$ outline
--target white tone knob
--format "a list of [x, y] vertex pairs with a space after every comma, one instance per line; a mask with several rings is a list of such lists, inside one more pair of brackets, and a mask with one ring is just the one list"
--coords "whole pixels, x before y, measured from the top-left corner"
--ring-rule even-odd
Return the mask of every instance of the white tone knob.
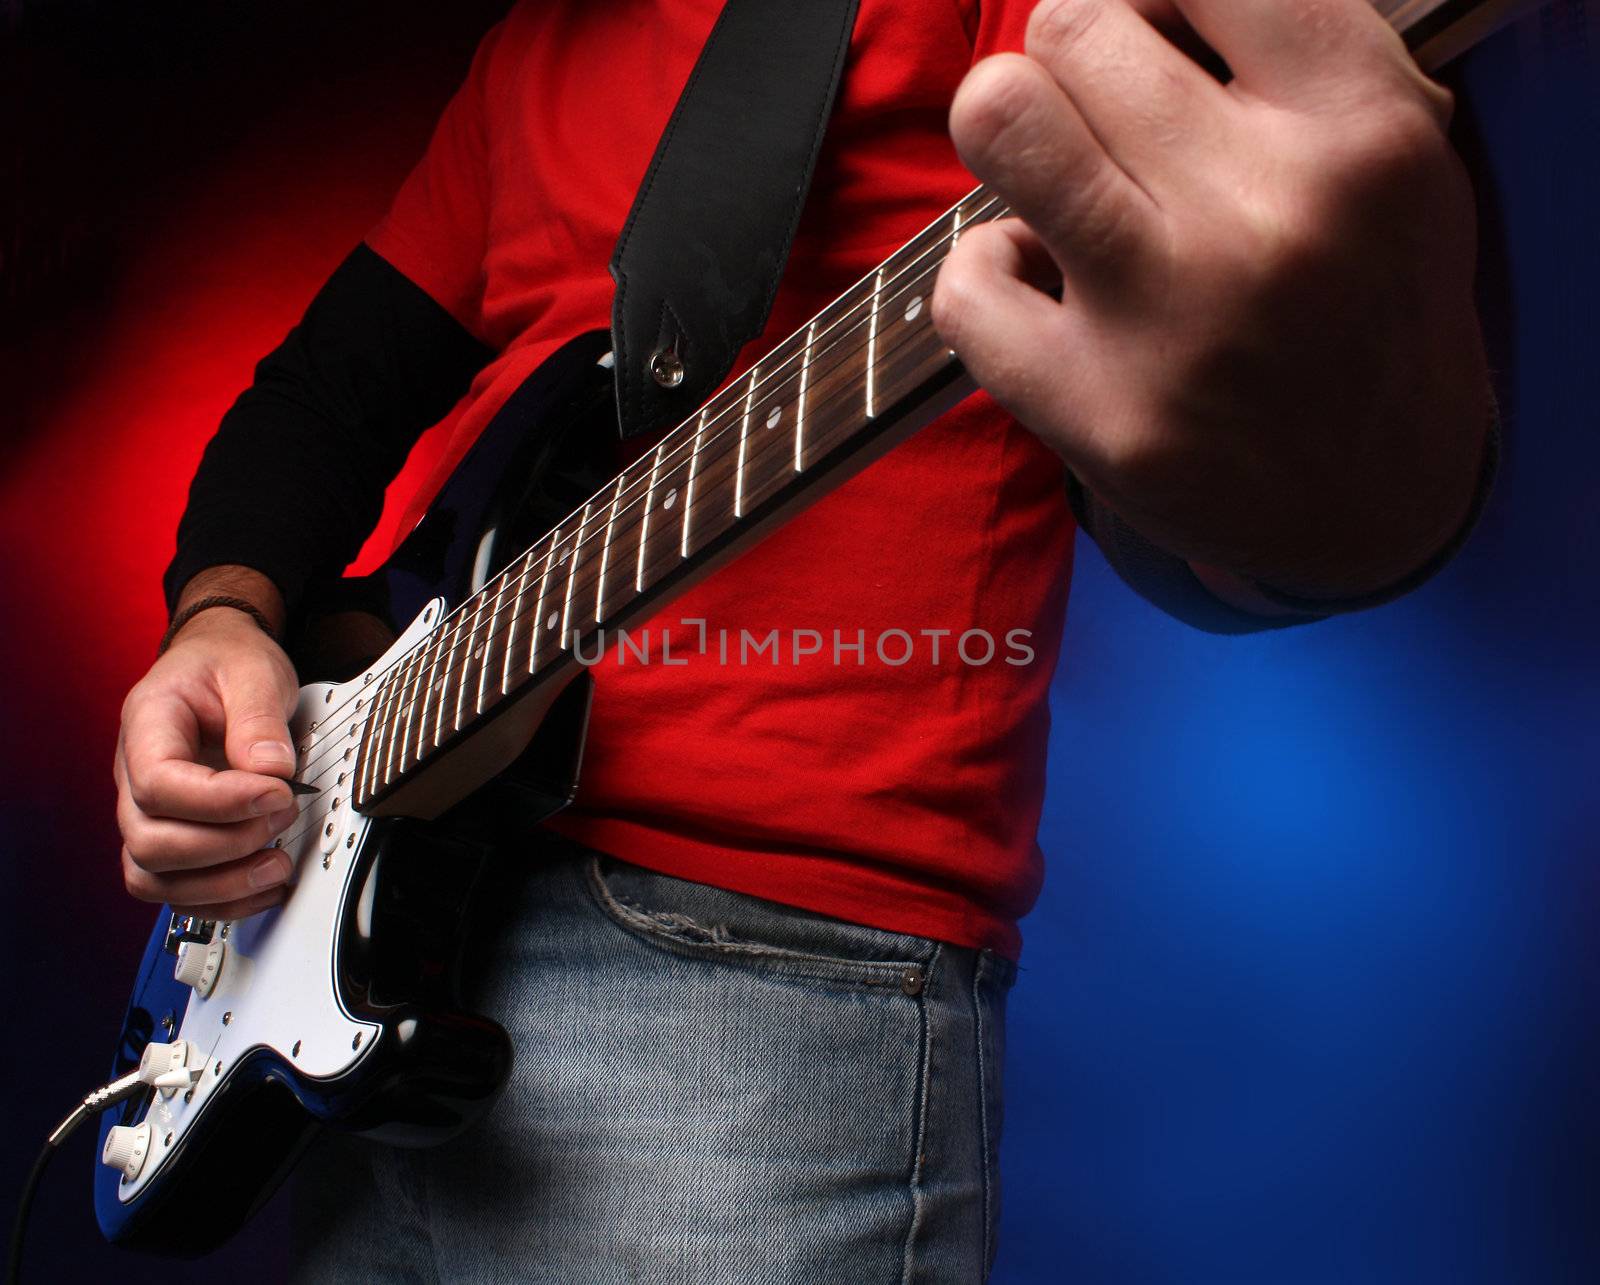
[[115, 1126], [109, 1130], [102, 1153], [102, 1163], [120, 1171], [125, 1181], [133, 1181], [138, 1177], [150, 1150], [152, 1128], [147, 1122], [134, 1127]]
[[219, 938], [208, 943], [186, 942], [179, 945], [175, 974], [177, 981], [193, 988], [199, 997], [204, 998], [211, 993], [223, 963], [226, 947]]

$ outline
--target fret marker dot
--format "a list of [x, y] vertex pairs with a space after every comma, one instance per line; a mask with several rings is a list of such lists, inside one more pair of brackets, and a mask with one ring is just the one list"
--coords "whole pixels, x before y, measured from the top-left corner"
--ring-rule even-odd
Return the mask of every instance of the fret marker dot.
[[923, 301], [921, 296], [916, 296], [912, 298], [907, 307], [904, 315], [907, 322], [912, 322], [917, 318], [922, 309]]
[[473, 658], [478, 659], [482, 657], [484, 650], [484, 644], [480, 643], [473, 651]]
[[554, 629], [559, 619], [559, 612], [552, 611], [547, 618], [546, 625], [547, 629]]
[[778, 423], [781, 417], [782, 411], [781, 407], [773, 407], [769, 413], [766, 420], [766, 427], [770, 429]]
[[568, 557], [569, 549], [563, 549], [560, 554], [557, 560], [558, 563], [564, 563]]
[[662, 506], [665, 510], [673, 507], [677, 497], [677, 488], [671, 488], [663, 499]]

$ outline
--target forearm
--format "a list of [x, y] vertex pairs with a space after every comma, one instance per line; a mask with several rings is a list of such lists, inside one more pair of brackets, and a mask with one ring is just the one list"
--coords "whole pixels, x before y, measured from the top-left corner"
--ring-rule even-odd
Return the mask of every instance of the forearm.
[[285, 342], [259, 364], [254, 381], [224, 418], [196, 473], [165, 584], [170, 609], [201, 575], [218, 568], [249, 568], [272, 584], [281, 616], [292, 615], [303, 587], [313, 578], [336, 574], [353, 558], [380, 515], [384, 493], [419, 434], [446, 414], [490, 354], [427, 294], [371, 251], [362, 246], [334, 273]]

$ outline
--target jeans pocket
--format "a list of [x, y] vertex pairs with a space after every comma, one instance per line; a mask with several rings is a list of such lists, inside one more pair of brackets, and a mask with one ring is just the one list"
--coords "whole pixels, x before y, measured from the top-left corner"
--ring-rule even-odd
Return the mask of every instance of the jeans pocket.
[[866, 927], [751, 896], [659, 874], [598, 853], [588, 861], [587, 884], [595, 905], [608, 920], [631, 936], [678, 955], [715, 961], [750, 971], [920, 995], [938, 946], [931, 940]]

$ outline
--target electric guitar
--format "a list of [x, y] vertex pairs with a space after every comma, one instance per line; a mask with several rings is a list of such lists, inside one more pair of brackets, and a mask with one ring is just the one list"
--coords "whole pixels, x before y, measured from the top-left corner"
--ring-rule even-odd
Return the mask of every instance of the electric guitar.
[[[94, 1203], [101, 1229], [112, 1241], [169, 1252], [200, 1253], [226, 1240], [270, 1193], [317, 1129], [327, 1125], [416, 1146], [446, 1140], [480, 1118], [507, 1079], [514, 1053], [501, 1028], [458, 1007], [454, 971], [476, 874], [508, 835], [526, 836], [575, 793], [596, 639], [637, 623], [968, 394], [975, 387], [931, 326], [929, 302], [938, 268], [965, 230], [1010, 212], [981, 186], [942, 215], [621, 472], [607, 476], [590, 449], [614, 430], [609, 338], [601, 331], [571, 340], [514, 394], [467, 455], [423, 520], [376, 574], [349, 586], [364, 613], [404, 624], [386, 650], [337, 681], [303, 686], [292, 721], [303, 810], [278, 842], [296, 861], [292, 891], [282, 906], [244, 920], [210, 923], [163, 910], [141, 960], [112, 1069], [118, 1079], [143, 1066], [148, 1087], [103, 1116]], [[1484, 35], [1515, 6], [1507, 0], [1376, 0], [1426, 67], [1434, 68]]]

